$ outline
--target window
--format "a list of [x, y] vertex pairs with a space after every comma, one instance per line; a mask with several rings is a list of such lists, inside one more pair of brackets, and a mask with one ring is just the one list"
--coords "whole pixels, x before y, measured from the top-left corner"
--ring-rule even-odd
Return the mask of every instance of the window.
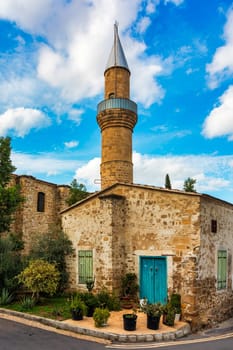
[[211, 232], [213, 233], [217, 233], [217, 220], [211, 220]]
[[44, 212], [45, 204], [45, 194], [42, 192], [38, 192], [37, 203], [37, 211], [40, 212]]
[[79, 283], [81, 284], [85, 284], [87, 280], [92, 279], [93, 277], [93, 255], [92, 250], [80, 250], [78, 253], [78, 265], [79, 279]]
[[224, 289], [226, 288], [227, 276], [227, 251], [225, 250], [220, 250], [218, 251], [217, 272], [217, 289]]
[[114, 98], [115, 96], [115, 94], [114, 93], [110, 93], [109, 96], [109, 98]]

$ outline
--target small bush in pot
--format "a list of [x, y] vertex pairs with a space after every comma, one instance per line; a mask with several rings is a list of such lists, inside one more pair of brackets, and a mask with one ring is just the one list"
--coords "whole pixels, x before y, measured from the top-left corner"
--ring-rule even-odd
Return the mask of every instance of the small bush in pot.
[[156, 330], [159, 328], [160, 318], [162, 314], [162, 307], [161, 303], [156, 303], [152, 304], [147, 304], [143, 307], [143, 311], [147, 314], [147, 328]]
[[163, 323], [168, 326], [174, 326], [175, 316], [175, 309], [172, 305], [171, 302], [168, 302], [163, 308]]
[[104, 327], [107, 323], [109, 316], [110, 318], [110, 313], [108, 309], [106, 308], [99, 308], [97, 307], [94, 312], [93, 317], [95, 324], [96, 327]]
[[71, 296], [70, 305], [70, 310], [72, 315], [72, 319], [75, 320], [82, 320], [84, 315], [86, 315], [87, 308], [85, 304], [81, 299], [79, 295], [73, 295], [75, 296]]
[[99, 306], [97, 297], [92, 293], [90, 292], [83, 292], [85, 293], [80, 293], [80, 297], [83, 302], [84, 302], [87, 307], [87, 317], [92, 317], [95, 310], [95, 308]]

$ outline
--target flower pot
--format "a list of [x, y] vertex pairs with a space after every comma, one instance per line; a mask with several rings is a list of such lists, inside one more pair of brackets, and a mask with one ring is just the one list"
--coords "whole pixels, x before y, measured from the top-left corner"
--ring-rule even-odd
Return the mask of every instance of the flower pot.
[[136, 325], [137, 315], [133, 314], [124, 314], [123, 317], [123, 321], [124, 329], [128, 331], [132, 331], [136, 330]]
[[147, 315], [147, 328], [150, 329], [156, 330], [159, 329], [160, 317], [161, 316], [153, 316]]
[[79, 310], [73, 310], [71, 311], [72, 317], [72, 319], [75, 320], [82, 320], [83, 318], [83, 312], [82, 312]]

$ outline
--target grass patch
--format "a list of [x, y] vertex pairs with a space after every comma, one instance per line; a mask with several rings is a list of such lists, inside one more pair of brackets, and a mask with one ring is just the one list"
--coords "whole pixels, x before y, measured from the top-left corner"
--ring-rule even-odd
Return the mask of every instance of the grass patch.
[[26, 309], [22, 307], [22, 303], [19, 301], [11, 303], [10, 305], [4, 306], [4, 308], [21, 312], [32, 314], [34, 315], [62, 321], [63, 320], [71, 318], [71, 316], [69, 304], [67, 300], [67, 296], [62, 296], [60, 297], [46, 298], [42, 298], [39, 303], [35, 305], [31, 308], [30, 309]]

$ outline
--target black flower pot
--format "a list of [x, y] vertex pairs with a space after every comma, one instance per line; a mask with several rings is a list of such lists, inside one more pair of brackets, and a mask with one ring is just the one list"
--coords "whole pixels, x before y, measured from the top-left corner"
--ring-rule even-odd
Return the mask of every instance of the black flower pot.
[[72, 317], [72, 319], [75, 320], [82, 320], [83, 318], [83, 312], [79, 310], [73, 310], [71, 311]]
[[132, 331], [136, 330], [136, 325], [137, 315], [133, 314], [125, 314], [124, 313], [123, 318], [124, 329], [128, 331]]
[[147, 328], [150, 329], [156, 330], [159, 329], [160, 317], [161, 316], [153, 316], [147, 315]]

